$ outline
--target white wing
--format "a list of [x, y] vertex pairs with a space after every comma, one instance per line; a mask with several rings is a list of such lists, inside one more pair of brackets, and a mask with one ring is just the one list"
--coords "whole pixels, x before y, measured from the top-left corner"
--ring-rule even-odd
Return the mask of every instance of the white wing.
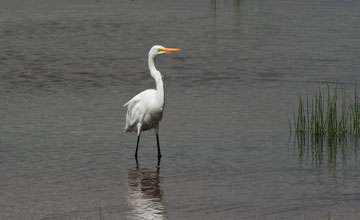
[[152, 89], [148, 89], [138, 94], [126, 103], [125, 102], [124, 107], [126, 106], [128, 107], [127, 112], [126, 122], [125, 131], [128, 132], [134, 131], [136, 130], [136, 126], [139, 121], [141, 122], [146, 112], [147, 104], [154, 98], [156, 94], [156, 90]]

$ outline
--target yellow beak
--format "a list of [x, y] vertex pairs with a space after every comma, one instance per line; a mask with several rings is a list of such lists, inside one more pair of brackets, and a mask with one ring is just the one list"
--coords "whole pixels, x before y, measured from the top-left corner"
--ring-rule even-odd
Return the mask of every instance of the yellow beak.
[[181, 51], [181, 49], [173, 48], [159, 48], [158, 51], [165, 51], [166, 53], [177, 52]]

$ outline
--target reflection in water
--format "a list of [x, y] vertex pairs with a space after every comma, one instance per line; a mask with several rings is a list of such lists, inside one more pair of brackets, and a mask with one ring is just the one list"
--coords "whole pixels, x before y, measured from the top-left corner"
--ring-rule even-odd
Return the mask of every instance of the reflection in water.
[[[158, 157], [157, 163], [157, 167], [159, 170], [161, 162], [161, 157]], [[139, 158], [135, 157], [136, 167], [139, 168], [139, 164], [138, 159]]]
[[296, 145], [298, 152], [299, 159], [301, 163], [308, 160], [312, 161], [316, 167], [320, 167], [326, 164], [330, 171], [335, 171], [338, 162], [346, 163], [349, 158], [357, 159], [357, 146], [358, 138], [354, 137], [333, 138], [329, 138], [326, 136], [317, 136], [309, 135], [302, 133], [295, 136], [294, 141], [294, 145]]
[[[233, 8], [237, 14], [240, 13], [241, 9], [245, 7], [246, 7], [247, 4], [256, 4], [257, 6], [261, 6], [262, 4], [262, 0], [255, 1], [251, 0], [252, 1], [246, 0], [234, 0], [230, 1], [224, 0], [210, 0], [210, 7], [214, 15], [216, 15], [217, 9], [220, 3], [221, 4], [222, 2], [222, 6], [224, 6], [228, 8]], [[232, 4], [230, 3], [231, 1], [232, 3]]]
[[152, 171], [145, 169], [137, 169], [133, 170], [128, 170], [128, 194], [127, 198], [130, 211], [128, 215], [128, 219], [155, 220], [166, 219], [164, 215], [163, 192], [160, 187], [159, 169]]

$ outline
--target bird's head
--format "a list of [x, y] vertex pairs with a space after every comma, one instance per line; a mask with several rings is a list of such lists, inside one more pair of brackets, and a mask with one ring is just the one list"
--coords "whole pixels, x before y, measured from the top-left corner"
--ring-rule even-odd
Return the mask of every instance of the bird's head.
[[152, 47], [149, 52], [149, 56], [156, 57], [158, 55], [169, 53], [182, 51], [180, 49], [172, 48], [166, 48], [162, 46], [158, 45], [156, 45]]

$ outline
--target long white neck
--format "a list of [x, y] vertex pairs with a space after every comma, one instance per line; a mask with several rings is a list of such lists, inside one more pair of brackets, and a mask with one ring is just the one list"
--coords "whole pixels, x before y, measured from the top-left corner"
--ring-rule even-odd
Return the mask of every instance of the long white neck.
[[156, 103], [162, 107], [163, 105], [164, 107], [164, 90], [162, 78], [161, 73], [156, 69], [155, 64], [155, 56], [153, 56], [149, 55], [148, 62], [149, 69], [152, 77], [153, 77], [156, 83]]

